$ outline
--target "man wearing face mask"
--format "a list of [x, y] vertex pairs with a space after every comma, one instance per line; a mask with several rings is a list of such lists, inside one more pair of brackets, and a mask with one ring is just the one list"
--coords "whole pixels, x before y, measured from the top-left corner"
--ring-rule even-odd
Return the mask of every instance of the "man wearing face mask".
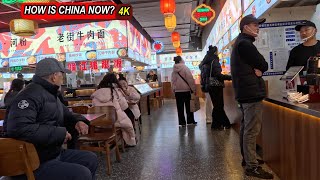
[[273, 175], [262, 169], [259, 165], [263, 163], [263, 161], [256, 158], [256, 138], [261, 130], [262, 112], [262, 101], [266, 96], [266, 90], [265, 83], [262, 77], [263, 73], [268, 70], [268, 65], [263, 56], [259, 52], [253, 43], [259, 32], [259, 24], [265, 23], [266, 19], [257, 19], [252, 15], [248, 15], [243, 18], [240, 23], [240, 28], [241, 32], [236, 40], [232, 51], [231, 60], [231, 69], [232, 81], [235, 92], [235, 99], [239, 102], [243, 117], [241, 121], [240, 134], [240, 140], [241, 152], [243, 159], [242, 166], [245, 166], [245, 175], [266, 179], [272, 179]]
[[301, 39], [303, 40], [303, 43], [297, 46], [291, 50], [288, 62], [286, 67], [287, 71], [291, 66], [304, 66], [303, 72], [304, 71], [306, 71], [308, 59], [313, 56], [316, 56], [319, 52], [320, 54], [320, 43], [316, 38], [317, 29], [315, 24], [313, 22], [309, 21], [303, 21], [303, 22], [295, 27], [295, 30], [300, 32]]
[[[62, 149], [63, 144], [73, 139], [71, 135], [66, 129], [65, 124], [73, 125], [79, 134], [88, 134], [88, 126], [81, 120], [69, 111], [67, 107], [62, 104], [58, 97], [58, 89], [63, 83], [63, 74], [72, 72], [66, 69], [59, 63], [57, 59], [51, 58], [46, 58], [39, 62], [36, 67], [35, 74], [30, 84], [16, 96], [8, 110], [4, 123], [4, 130], [7, 137], [25, 141], [32, 143], [36, 148], [40, 161], [40, 167], [34, 172], [36, 180], [88, 180], [95, 179], [95, 172], [97, 168], [97, 157], [93, 152], [68, 149]], [[23, 179], [23, 176], [15, 177], [12, 179]]]

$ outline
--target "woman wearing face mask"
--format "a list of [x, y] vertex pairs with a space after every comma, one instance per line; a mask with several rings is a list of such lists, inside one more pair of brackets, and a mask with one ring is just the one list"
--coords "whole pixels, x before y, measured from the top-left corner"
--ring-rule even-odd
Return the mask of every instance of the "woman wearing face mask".
[[173, 91], [175, 94], [177, 107], [179, 123], [180, 126], [185, 126], [186, 122], [184, 112], [184, 105], [186, 109], [187, 119], [187, 124], [191, 124], [196, 125], [197, 123], [194, 119], [194, 113], [190, 111], [190, 107], [191, 93], [195, 93], [196, 91], [195, 81], [194, 80], [191, 72], [189, 68], [185, 65], [183, 60], [182, 60], [181, 56], [176, 56], [178, 57], [174, 57], [175, 64], [173, 68], [172, 77], [172, 87]]
[[[210, 46], [208, 51], [202, 63], [201, 64], [201, 77], [205, 87], [204, 88], [209, 92], [213, 106], [212, 115], [212, 123], [211, 128], [213, 129], [222, 130], [223, 128], [228, 129], [231, 127], [230, 122], [225, 112], [224, 107], [223, 91], [224, 85], [224, 80], [231, 80], [231, 76], [221, 74], [222, 70], [221, 66], [219, 62], [218, 51], [217, 47], [215, 45], [214, 47]], [[216, 83], [210, 83], [210, 78], [214, 78], [216, 81]]]
[[304, 66], [303, 72], [302, 70], [301, 73], [302, 75], [304, 70], [305, 71], [306, 71], [308, 60], [310, 57], [317, 56], [320, 52], [320, 43], [316, 38], [317, 29], [314, 23], [310, 21], [302, 21], [302, 23], [296, 26], [295, 30], [300, 32], [301, 39], [303, 40], [303, 43], [297, 46], [291, 50], [289, 58], [286, 69], [288, 70], [291, 66]]

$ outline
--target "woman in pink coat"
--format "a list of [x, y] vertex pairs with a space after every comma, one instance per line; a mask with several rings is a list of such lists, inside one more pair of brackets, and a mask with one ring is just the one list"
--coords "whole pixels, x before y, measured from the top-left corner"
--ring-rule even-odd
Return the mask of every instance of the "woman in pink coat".
[[116, 127], [121, 127], [123, 136], [123, 138], [126, 144], [130, 146], [135, 146], [136, 144], [135, 134], [133, 126], [131, 121], [127, 114], [124, 112], [130, 110], [127, 101], [123, 95], [120, 88], [117, 87], [118, 81], [115, 75], [116, 74], [111, 73], [106, 74], [103, 79], [98, 86], [96, 91], [90, 96], [93, 100], [93, 106], [114, 106], [116, 110], [117, 114], [117, 120], [115, 124]]
[[186, 108], [187, 122], [187, 124], [192, 125], [196, 125], [197, 123], [194, 119], [194, 113], [190, 111], [190, 107], [191, 93], [195, 93], [196, 91], [196, 86], [191, 72], [189, 68], [185, 65], [183, 60], [182, 60], [181, 56], [176, 56], [178, 57], [174, 57], [175, 64], [174, 65], [172, 75], [172, 87], [173, 91], [175, 94], [177, 107], [179, 123], [180, 126], [185, 126], [186, 122], [184, 112], [184, 107]]
[[139, 107], [136, 103], [139, 102], [141, 96], [140, 95], [135, 89], [134, 87], [128, 86], [128, 84], [126, 78], [122, 76], [120, 76], [119, 79], [119, 85], [121, 88], [123, 92], [125, 97], [129, 103], [135, 103], [134, 105], [129, 105], [130, 110], [131, 110], [134, 115], [135, 119], [137, 119], [139, 118], [141, 114], [139, 108]]

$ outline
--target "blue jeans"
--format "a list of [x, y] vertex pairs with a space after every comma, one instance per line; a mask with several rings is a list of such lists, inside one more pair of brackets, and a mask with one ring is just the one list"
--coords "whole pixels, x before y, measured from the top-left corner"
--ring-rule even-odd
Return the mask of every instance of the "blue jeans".
[[[98, 165], [98, 161], [97, 156], [93, 152], [87, 151], [68, 149], [62, 151], [60, 155], [55, 159], [42, 163], [38, 169], [34, 171], [35, 176], [36, 180], [95, 180], [95, 173]], [[26, 179], [26, 176], [21, 176], [12, 178], [15, 179], [20, 179], [18, 180]]]

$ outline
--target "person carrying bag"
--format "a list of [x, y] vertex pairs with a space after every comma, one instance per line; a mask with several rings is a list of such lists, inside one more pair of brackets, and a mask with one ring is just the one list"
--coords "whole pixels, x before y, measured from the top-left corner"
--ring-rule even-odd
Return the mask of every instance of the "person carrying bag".
[[[196, 88], [194, 80], [190, 70], [184, 63], [184, 62], [180, 56], [178, 56], [174, 58], [175, 64], [173, 68], [172, 77], [172, 88], [176, 98], [177, 109], [178, 113], [179, 125], [181, 126], [185, 126], [186, 122], [184, 112], [184, 107], [186, 108], [187, 120], [187, 124], [197, 124], [194, 119], [194, 115], [193, 112], [200, 108], [200, 103], [196, 101], [199, 101], [198, 97], [197, 97], [192, 93], [196, 91]], [[190, 104], [192, 103], [193, 105]]]

